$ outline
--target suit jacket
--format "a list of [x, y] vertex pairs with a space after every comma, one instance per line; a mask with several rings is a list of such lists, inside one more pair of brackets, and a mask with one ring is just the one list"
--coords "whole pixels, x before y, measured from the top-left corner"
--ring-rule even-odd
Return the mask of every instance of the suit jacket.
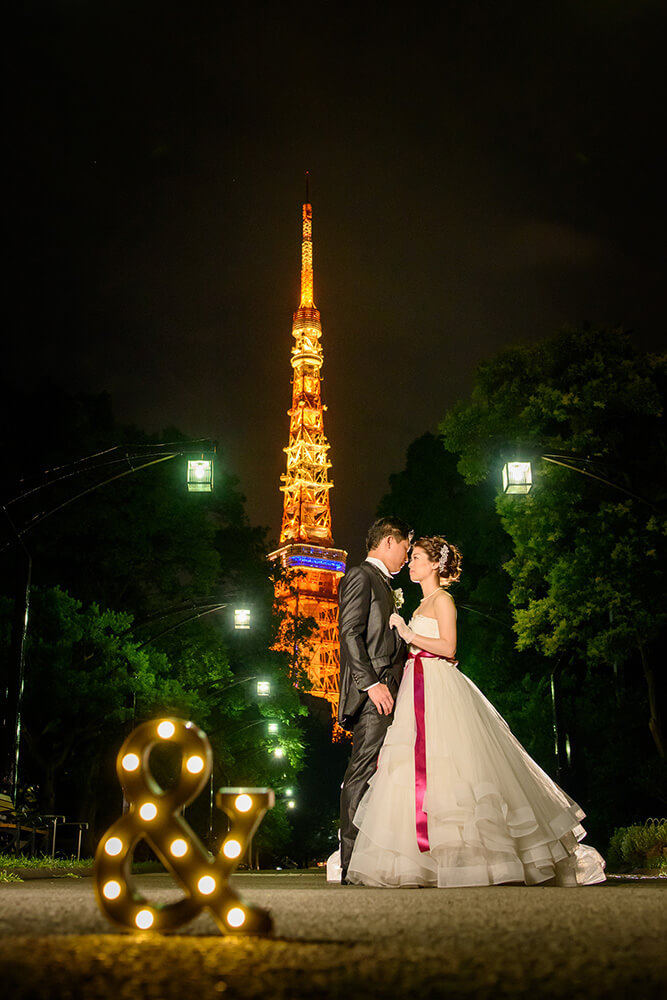
[[381, 571], [368, 561], [359, 566], [350, 568], [339, 585], [340, 690], [338, 719], [344, 728], [351, 729], [356, 716], [368, 697], [365, 689], [380, 680], [387, 683], [395, 698], [402, 675], [407, 648], [395, 629], [389, 627], [389, 618], [395, 609], [392, 587]]

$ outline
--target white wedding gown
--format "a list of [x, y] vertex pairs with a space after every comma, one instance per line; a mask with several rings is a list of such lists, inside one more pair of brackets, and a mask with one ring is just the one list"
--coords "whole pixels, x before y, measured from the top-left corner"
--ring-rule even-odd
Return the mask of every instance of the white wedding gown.
[[[445, 887], [482, 886], [505, 883], [576, 885], [605, 881], [604, 861], [596, 850], [578, 844], [586, 834], [580, 824], [585, 815], [579, 806], [536, 764], [512, 734], [506, 722], [471, 681], [446, 659], [423, 658], [424, 719], [426, 750], [426, 788], [420, 813], [428, 829], [428, 850], [421, 852], [416, 833], [415, 764], [416, 714], [414, 696], [414, 658], [407, 662], [397, 699], [394, 720], [386, 735], [375, 773], [353, 819], [359, 830], [347, 874], [348, 881], [376, 887], [422, 886]], [[415, 614], [409, 626], [419, 635], [438, 637], [438, 623], [432, 618]]]

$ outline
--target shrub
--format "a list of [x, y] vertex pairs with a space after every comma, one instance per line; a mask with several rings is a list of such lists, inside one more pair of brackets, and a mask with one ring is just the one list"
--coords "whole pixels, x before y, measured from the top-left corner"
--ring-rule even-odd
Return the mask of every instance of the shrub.
[[607, 861], [610, 868], [627, 866], [634, 868], [667, 869], [667, 819], [649, 819], [642, 825], [636, 825], [616, 829], [611, 838], [607, 854]]

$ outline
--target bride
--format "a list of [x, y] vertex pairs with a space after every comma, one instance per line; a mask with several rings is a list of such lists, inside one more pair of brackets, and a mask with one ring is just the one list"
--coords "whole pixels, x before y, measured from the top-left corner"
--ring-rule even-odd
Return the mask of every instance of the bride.
[[446, 588], [460, 577], [461, 553], [438, 535], [415, 541], [409, 567], [411, 580], [420, 584], [424, 596], [408, 626], [397, 613], [389, 621], [410, 646], [410, 655], [399, 691], [393, 721], [380, 752], [377, 769], [353, 819], [359, 830], [347, 874], [348, 882], [380, 887], [419, 886], [447, 887], [480, 886], [504, 883], [578, 885], [604, 881], [604, 861], [595, 849], [578, 844], [586, 834], [580, 824], [585, 815], [579, 806], [540, 769], [512, 734], [506, 722], [471, 681], [458, 670], [456, 659], [456, 607]]

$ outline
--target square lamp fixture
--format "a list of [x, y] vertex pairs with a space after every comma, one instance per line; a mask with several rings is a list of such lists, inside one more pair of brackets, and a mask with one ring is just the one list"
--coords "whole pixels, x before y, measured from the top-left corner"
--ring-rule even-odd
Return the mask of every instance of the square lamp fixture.
[[234, 629], [250, 629], [250, 623], [251, 613], [249, 609], [234, 609]]
[[268, 734], [277, 734], [279, 731], [279, 722], [268, 722]]
[[502, 472], [503, 480], [503, 489], [506, 494], [527, 494], [530, 490], [532, 486], [532, 471], [530, 462], [511, 462], [504, 465]]
[[257, 682], [257, 695], [262, 697], [266, 697], [270, 695], [270, 682], [268, 681], [261, 680]]
[[212, 492], [213, 488], [213, 461], [210, 459], [203, 459], [193, 460], [189, 459], [187, 463], [187, 488], [189, 492]]

